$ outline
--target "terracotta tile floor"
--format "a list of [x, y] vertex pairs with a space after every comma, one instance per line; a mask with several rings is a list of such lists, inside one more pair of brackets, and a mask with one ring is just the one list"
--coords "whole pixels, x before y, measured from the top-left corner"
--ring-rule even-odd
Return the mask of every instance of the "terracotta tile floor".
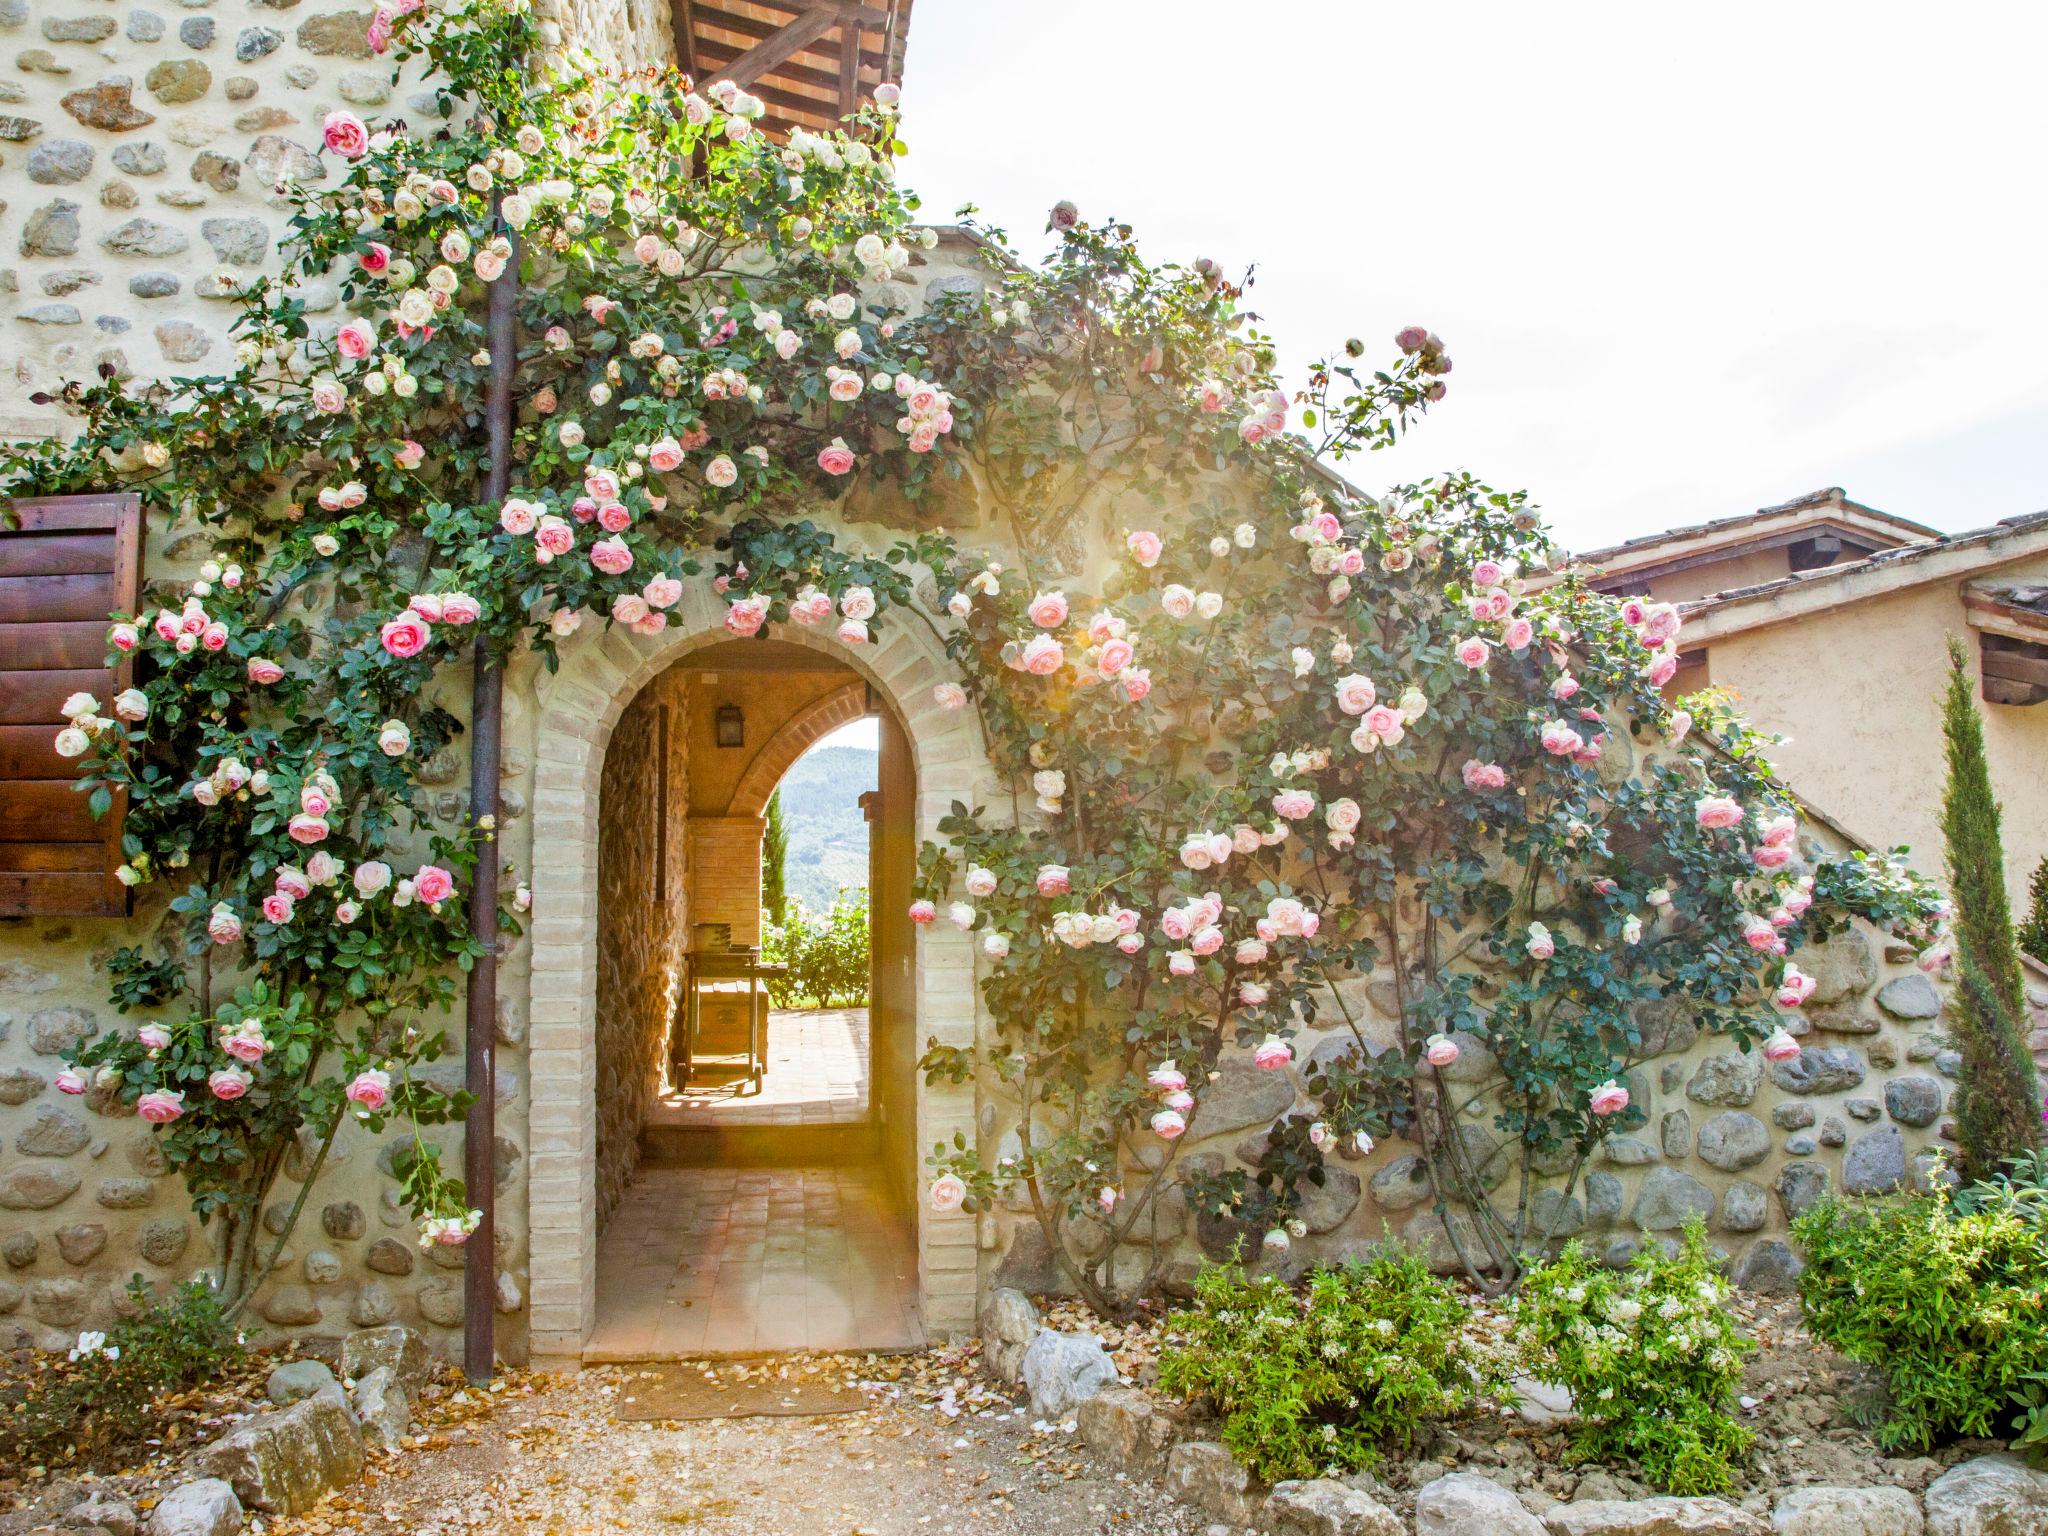
[[584, 1353], [590, 1361], [693, 1357], [799, 1350], [913, 1350], [926, 1342], [916, 1300], [916, 1260], [910, 1228], [883, 1196], [878, 1165], [800, 1168], [644, 1167], [599, 1241], [597, 1286], [598, 1325]]
[[649, 1123], [660, 1126], [851, 1124], [866, 1120], [869, 1106], [869, 1030], [867, 1009], [843, 1010], [773, 1010], [768, 1024], [768, 1060], [760, 1094], [753, 1093], [743, 1072], [744, 1058], [699, 1060], [694, 1080], [683, 1089], [666, 1091], [650, 1112]]

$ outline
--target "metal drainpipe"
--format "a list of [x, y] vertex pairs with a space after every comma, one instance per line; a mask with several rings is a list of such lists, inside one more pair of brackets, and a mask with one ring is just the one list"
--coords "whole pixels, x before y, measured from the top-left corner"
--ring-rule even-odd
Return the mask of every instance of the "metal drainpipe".
[[[469, 1201], [483, 1214], [465, 1252], [464, 1319], [464, 1370], [471, 1383], [483, 1384], [493, 1376], [495, 1359], [495, 1052], [499, 870], [501, 861], [497, 833], [502, 736], [503, 661], [480, 635], [474, 650], [470, 813], [480, 843], [469, 903], [469, 923], [485, 948], [469, 975], [465, 1031], [466, 1088], [474, 1097], [465, 1119], [464, 1180]], [[490, 362], [486, 404], [489, 450], [484, 498], [495, 505], [509, 492], [520, 243], [516, 232], [508, 230], [513, 246], [504, 274], [492, 285], [488, 299], [487, 333]]]

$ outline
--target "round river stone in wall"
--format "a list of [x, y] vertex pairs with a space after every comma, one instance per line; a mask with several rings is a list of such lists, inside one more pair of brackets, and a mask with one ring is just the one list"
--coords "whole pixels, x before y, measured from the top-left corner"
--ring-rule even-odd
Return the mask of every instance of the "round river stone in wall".
[[1768, 1204], [1766, 1190], [1747, 1180], [1738, 1180], [1723, 1193], [1721, 1205], [1720, 1229], [1731, 1232], [1749, 1232], [1758, 1230], [1767, 1222]]
[[1850, 1147], [1843, 1163], [1843, 1189], [1846, 1194], [1859, 1195], [1889, 1192], [1906, 1182], [1907, 1174], [1903, 1138], [1897, 1127], [1888, 1125], [1860, 1136]]
[[1939, 1079], [1923, 1074], [1911, 1074], [1893, 1080], [1885, 1085], [1884, 1098], [1886, 1109], [1892, 1119], [1904, 1125], [1915, 1127], [1925, 1127], [1933, 1124], [1943, 1108], [1944, 1096]]
[[1788, 1221], [1797, 1218], [1828, 1192], [1830, 1180], [1827, 1168], [1816, 1163], [1800, 1162], [1788, 1165], [1779, 1174], [1776, 1187]]
[[1644, 1180], [1630, 1214], [1633, 1225], [1648, 1231], [1679, 1230], [1692, 1216], [1711, 1217], [1716, 1203], [1713, 1192], [1697, 1178], [1674, 1169], [1659, 1168]]
[[1860, 1054], [1849, 1046], [1830, 1046], [1819, 1049], [1804, 1049], [1798, 1057], [1776, 1063], [1771, 1068], [1772, 1079], [1783, 1091], [1799, 1094], [1823, 1094], [1840, 1092], [1860, 1085], [1866, 1077], [1866, 1067]]
[[1725, 1171], [1739, 1171], [1756, 1165], [1769, 1155], [1772, 1145], [1769, 1129], [1756, 1116], [1740, 1111], [1728, 1111], [1714, 1116], [1701, 1128], [1698, 1145], [1698, 1156], [1710, 1165]]
[[1707, 1058], [1699, 1063], [1686, 1087], [1686, 1096], [1696, 1103], [1727, 1106], [1745, 1106], [1753, 1101], [1762, 1081], [1764, 1063], [1758, 1052], [1727, 1051]]
[[1893, 1018], [1908, 1021], [1933, 1020], [1942, 1012], [1942, 998], [1928, 976], [1916, 973], [1900, 977], [1886, 984], [1877, 994], [1877, 1005]]

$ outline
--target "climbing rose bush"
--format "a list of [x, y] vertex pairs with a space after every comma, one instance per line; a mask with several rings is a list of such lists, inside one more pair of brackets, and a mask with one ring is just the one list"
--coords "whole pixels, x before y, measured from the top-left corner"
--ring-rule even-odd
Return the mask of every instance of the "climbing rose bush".
[[[1211, 1221], [1284, 1250], [1327, 1163], [1395, 1134], [1420, 1141], [1439, 1170], [1439, 1200], [1498, 1184], [1492, 1156], [1520, 1163], [1513, 1205], [1476, 1200], [1466, 1267], [1505, 1285], [1546, 1235], [1531, 1218], [1538, 1174], [1572, 1179], [1605, 1137], [1642, 1119], [1625, 1086], [1651, 1008], [1673, 1007], [1740, 1042], [1797, 1050], [1777, 1023], [1802, 986], [1795, 953], [1853, 911], [1933, 946], [1934, 901], [1892, 864], [1811, 859], [1757, 741], [1717, 707], [1694, 721], [1660, 695], [1676, 668], [1677, 614], [1599, 597], [1558, 563], [1529, 503], [1459, 474], [1369, 498], [1319, 466], [1393, 441], [1444, 395], [1452, 361], [1435, 335], [1410, 327], [1377, 371], [1353, 342], [1290, 394], [1238, 286], [1212, 262], [1150, 264], [1125, 226], [1055, 207], [1051, 259], [1026, 270], [990, 240], [994, 282], [909, 316], [887, 298], [921, 235], [892, 176], [894, 88], [834, 133], [769, 141], [747, 92], [670, 75], [621, 80], [563, 51], [522, 5], [469, 3], [378, 14], [371, 46], [431, 82], [440, 123], [327, 118], [322, 181], [298, 186], [283, 275], [242, 288], [232, 375], [67, 387], [80, 435], [11, 453], [0, 478], [15, 493], [131, 488], [214, 541], [200, 579], [109, 629], [139, 678], [118, 700], [80, 699], [58, 741], [102, 814], [122, 803], [125, 879], [173, 892], [155, 944], [115, 958], [114, 995], [149, 1020], [81, 1052], [69, 1085], [144, 1116], [220, 1228], [228, 1290], [250, 1296], [290, 1233], [259, 1258], [255, 1218], [280, 1170], [310, 1181], [345, 1116], [428, 1124], [466, 1107], [426, 1072], [465, 967], [520, 923], [521, 887], [479, 934], [464, 908], [497, 829], [438, 816], [419, 785], [461, 740], [440, 688], [469, 665], [555, 647], [587, 623], [659, 634], [691, 582], [709, 582], [735, 636], [814, 625], [857, 655], [890, 622], [929, 625], [960, 667], [936, 700], [978, 714], [1011, 799], [953, 808], [906, 919], [973, 931], [993, 1037], [971, 1050], [931, 1049], [928, 1076], [978, 1082], [1019, 1120], [1015, 1145], [934, 1149], [934, 1205], [1028, 1209], [1074, 1287], [1110, 1311], [1155, 1285], [1166, 1244], [1133, 1245], [1175, 1188]], [[1277, 1126], [1253, 1175], [1180, 1160], [1231, 1045], [1267, 1071], [1302, 1074], [1318, 1109]], [[405, 1186], [427, 1242], [461, 1241], [471, 1204], [418, 1137]], [[841, 548], [831, 518], [876, 493], [902, 496], [926, 529], [886, 548]], [[513, 402], [509, 494], [486, 494], [493, 378]], [[948, 525], [963, 498], [1006, 552], [967, 554]], [[1459, 1127], [1476, 1095], [1507, 1151], [1482, 1157]], [[1360, 1011], [1366, 978], [1393, 989], [1391, 1039]], [[489, 329], [492, 291], [514, 294], [510, 357]], [[312, 280], [338, 284], [343, 318], [308, 313]], [[1502, 1081], [1465, 1085], [1457, 1065], [1484, 1047]], [[1304, 1034], [1336, 1026], [1341, 1048], [1298, 1059]]]
[[[462, 730], [436, 683], [452, 668], [554, 647], [588, 622], [659, 634], [691, 580], [729, 594], [728, 629], [745, 636], [797, 609], [860, 645], [908, 590], [903, 571], [796, 527], [804, 565], [708, 576], [700, 551], [753, 508], [826, 501], [859, 472], [914, 481], [947, 451], [956, 418], [894, 312], [861, 292], [909, 262], [912, 204], [892, 181], [894, 87], [835, 132], [766, 139], [760, 100], [719, 81], [700, 91], [681, 75], [619, 77], [562, 47], [522, 4], [471, 3], [377, 12], [371, 47], [425, 80], [437, 108], [414, 121], [326, 117], [322, 178], [278, 188], [295, 207], [281, 275], [241, 287], [231, 374], [144, 384], [108, 377], [63, 391], [80, 434], [9, 452], [0, 481], [13, 494], [134, 487], [154, 514], [205, 530], [213, 545], [197, 579], [113, 619], [108, 659], [132, 661], [137, 683], [114, 699], [73, 698], [56, 749], [75, 760], [95, 813], [123, 815], [124, 883], [172, 893], [153, 941], [115, 957], [114, 996], [145, 1022], [87, 1045], [58, 1085], [141, 1116], [217, 1231], [223, 1288], [238, 1304], [254, 1293], [290, 1235], [259, 1245], [257, 1218], [281, 1172], [308, 1188], [345, 1120], [410, 1129], [401, 1187], [427, 1243], [462, 1243], [479, 1216], [417, 1128], [461, 1115], [469, 1100], [429, 1065], [445, 1046], [439, 1022], [485, 944], [517, 931], [529, 898], [514, 869], [493, 932], [472, 931], [467, 895], [497, 830], [436, 814], [420, 785], [449, 779]], [[515, 292], [511, 353], [494, 359], [514, 404], [509, 495], [487, 497], [492, 290]], [[343, 314], [322, 319], [307, 307], [316, 280], [338, 286]]]

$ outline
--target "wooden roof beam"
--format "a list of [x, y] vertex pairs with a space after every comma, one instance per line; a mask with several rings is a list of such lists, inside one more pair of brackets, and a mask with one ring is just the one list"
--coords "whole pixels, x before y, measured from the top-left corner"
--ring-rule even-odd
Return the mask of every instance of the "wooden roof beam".
[[720, 77], [743, 89], [749, 87], [842, 24], [841, 12], [836, 5], [821, 5], [796, 17], [770, 36], [762, 40], [718, 73]]

